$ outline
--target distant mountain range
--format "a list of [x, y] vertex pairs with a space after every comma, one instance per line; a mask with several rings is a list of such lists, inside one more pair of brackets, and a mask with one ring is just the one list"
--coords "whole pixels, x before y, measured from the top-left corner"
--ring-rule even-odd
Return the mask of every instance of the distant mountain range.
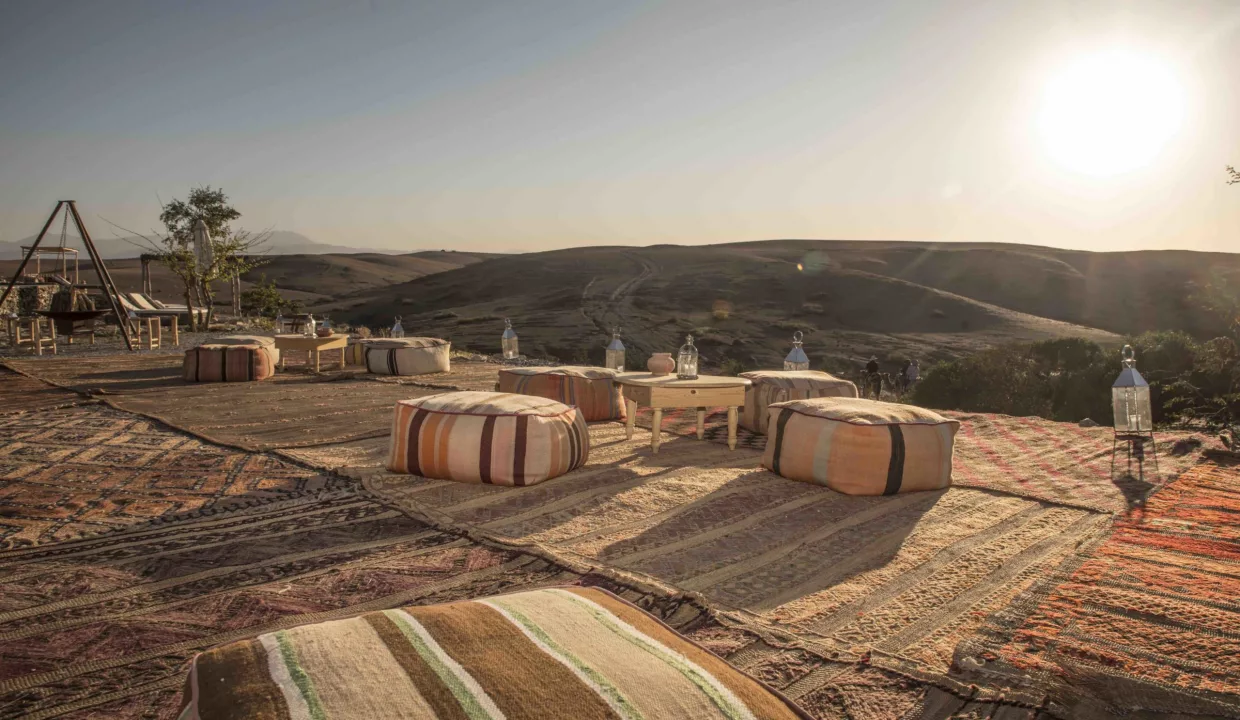
[[[274, 231], [264, 249], [265, 254], [278, 255], [306, 254], [313, 255], [339, 253], [406, 254], [415, 250], [389, 250], [318, 243], [299, 233], [288, 231]], [[140, 238], [134, 236], [117, 238], [94, 236], [94, 242], [103, 259], [136, 258], [144, 252], [145, 242]], [[0, 260], [18, 260], [22, 258], [21, 246], [29, 246], [37, 237], [33, 235], [15, 242], [0, 242]], [[74, 234], [66, 237], [66, 247], [78, 249], [82, 258], [86, 260], [87, 254], [81, 239]], [[42, 247], [54, 247], [60, 244], [60, 233], [50, 232], [44, 239]]]

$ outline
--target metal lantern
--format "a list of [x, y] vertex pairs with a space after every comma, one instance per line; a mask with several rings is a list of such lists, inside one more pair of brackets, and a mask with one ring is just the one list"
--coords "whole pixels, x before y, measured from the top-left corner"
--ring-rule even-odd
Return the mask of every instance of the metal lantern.
[[391, 338], [405, 338], [405, 333], [401, 321], [401, 317], [396, 315], [394, 325], [392, 326], [391, 333]]
[[617, 372], [624, 372], [625, 352], [625, 348], [620, 338], [620, 328], [616, 327], [613, 331], [612, 339], [605, 351], [605, 360], [604, 367], [611, 369]]
[[694, 345], [692, 335], [687, 335], [685, 344], [681, 346], [678, 354], [677, 369], [677, 377], [681, 379], [696, 379], [698, 376], [698, 366], [699, 354], [697, 349]]
[[512, 328], [511, 319], [505, 319], [505, 328], [501, 340], [503, 359], [515, 359], [519, 357], [518, 348], [518, 336]]
[[1149, 385], [1135, 367], [1135, 354], [1131, 346], [1125, 344], [1122, 353], [1124, 367], [1112, 387], [1112, 392], [1115, 433], [1120, 434], [1139, 434], [1152, 433], [1153, 427]]
[[786, 371], [809, 370], [810, 364], [807, 356], [803, 349], [803, 333], [800, 331], [795, 331], [793, 338], [793, 348], [784, 361], [783, 369]]

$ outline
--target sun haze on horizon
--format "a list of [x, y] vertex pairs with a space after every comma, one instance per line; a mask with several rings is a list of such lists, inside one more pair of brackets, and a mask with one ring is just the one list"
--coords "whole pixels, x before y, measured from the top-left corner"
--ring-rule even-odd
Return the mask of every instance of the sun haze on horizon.
[[64, 1], [0, 5], [0, 242], [15, 243], [36, 233], [56, 199], [76, 198], [96, 236], [112, 234], [104, 219], [137, 231], [157, 226], [158, 203], [207, 184], [226, 189], [248, 227], [295, 231], [319, 242], [370, 248], [526, 251], [588, 245], [693, 244], [790, 237], [1027, 243], [1094, 250], [1147, 249], [1240, 250], [1240, 191], [1225, 185], [1224, 165], [1240, 165], [1240, 6], [1233, 0], [1099, 2], [992, 0], [902, 0], [747, 3], [738, 0], [600, 1], [333, 3], [290, 0], [172, 4], [152, 0]]

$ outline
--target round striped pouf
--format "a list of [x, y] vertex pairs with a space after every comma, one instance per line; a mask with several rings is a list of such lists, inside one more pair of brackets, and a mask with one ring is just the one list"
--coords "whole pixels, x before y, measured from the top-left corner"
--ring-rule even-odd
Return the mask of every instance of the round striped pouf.
[[567, 473], [583, 465], [588, 459], [590, 442], [583, 414], [579, 409], [545, 398], [504, 393], [468, 391], [445, 393], [397, 402], [395, 407], [387, 468], [390, 472], [463, 482], [513, 486], [532, 485]]
[[951, 485], [954, 439], [960, 423], [919, 407], [854, 398], [821, 398], [777, 403], [769, 406], [769, 421], [763, 466], [786, 478], [823, 485], [842, 493], [854, 495], [890, 495], [907, 492], [943, 489]]

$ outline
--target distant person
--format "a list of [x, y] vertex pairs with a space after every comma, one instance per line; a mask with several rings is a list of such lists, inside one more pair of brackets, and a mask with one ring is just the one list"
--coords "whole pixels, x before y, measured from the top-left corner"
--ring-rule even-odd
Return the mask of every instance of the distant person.
[[876, 356], [872, 356], [866, 366], [866, 374], [867, 396], [872, 391], [875, 399], [879, 399], [881, 395], [882, 385], [882, 378], [879, 372], [879, 364]]
[[918, 360], [913, 360], [909, 365], [905, 372], [906, 384], [906, 389], [911, 389], [919, 379], [920, 372]]

